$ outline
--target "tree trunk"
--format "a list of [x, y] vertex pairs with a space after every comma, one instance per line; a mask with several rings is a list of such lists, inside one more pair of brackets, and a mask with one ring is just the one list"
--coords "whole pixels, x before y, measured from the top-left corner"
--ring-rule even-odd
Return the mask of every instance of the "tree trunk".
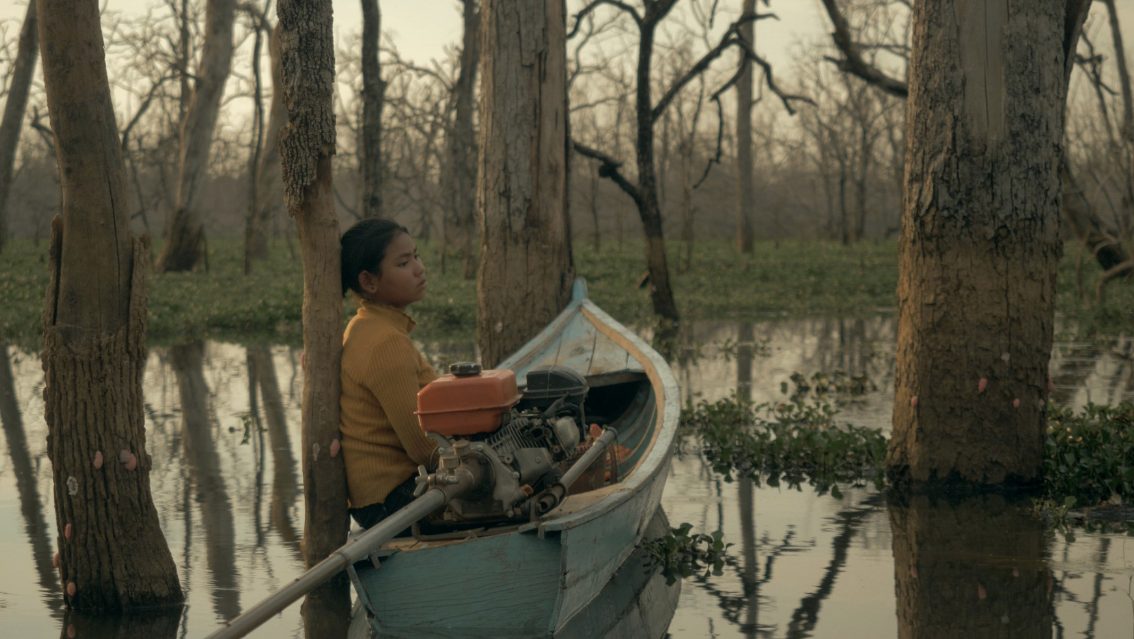
[[1046, 562], [1047, 534], [1042, 523], [1030, 515], [1025, 504], [1008, 502], [1000, 496], [990, 495], [953, 502], [915, 495], [906, 504], [891, 499], [888, 507], [892, 531], [898, 632], [900, 639], [922, 639], [966, 637], [995, 637], [999, 639], [1039, 639], [1051, 637], [1054, 618], [1052, 573]]
[[910, 133], [900, 251], [899, 317], [893, 432], [886, 464], [895, 482], [996, 484], [1037, 482], [1042, 462], [1048, 363], [1052, 344], [1055, 274], [1062, 247], [1059, 235], [1061, 189], [1059, 172], [1066, 84], [1063, 80], [1064, 3], [969, 3], [956, 0], [935, 0], [915, 4], [907, 129]]
[[165, 245], [158, 262], [158, 269], [164, 272], [192, 270], [201, 258], [204, 238], [204, 222], [199, 200], [208, 176], [209, 156], [226, 80], [229, 75], [233, 50], [235, 0], [208, 0], [206, 5], [205, 34], [201, 58], [196, 74], [196, 81], [184, 119], [181, 123], [178, 172], [173, 221], [168, 231]]
[[[736, 132], [738, 185], [738, 207], [736, 217], [737, 249], [741, 254], [750, 255], [753, 251], [753, 226], [752, 217], [755, 204], [753, 176], [754, 175], [751, 112], [753, 100], [753, 78], [752, 63], [743, 50], [739, 52], [743, 59], [737, 86], [737, 113]], [[740, 27], [740, 35], [751, 47], [754, 43], [755, 21], [749, 21]], [[756, 0], [743, 0], [743, 15], [753, 15], [756, 11]]]
[[491, 368], [541, 330], [568, 303], [574, 272], [567, 218], [567, 172], [565, 15], [563, 4], [490, 0], [482, 4], [482, 46], [485, 53], [481, 91], [479, 151], [478, 213], [481, 235], [481, 254], [477, 283], [478, 310], [477, 339], [484, 365]]
[[657, 183], [654, 162], [653, 109], [651, 95], [651, 64], [656, 20], [651, 17], [644, 21], [640, 33], [637, 72], [636, 101], [636, 120], [637, 128], [636, 155], [638, 175], [639, 198], [637, 203], [645, 237], [647, 265], [652, 305], [655, 313], [662, 320], [677, 323], [679, 316], [670, 282], [663, 228], [657, 193]]
[[245, 233], [245, 274], [252, 271], [254, 263], [266, 260], [269, 255], [269, 230], [272, 220], [283, 204], [280, 167], [279, 141], [282, 128], [288, 116], [283, 102], [282, 72], [280, 58], [280, 36], [278, 25], [272, 31], [269, 41], [269, 53], [271, 62], [272, 94], [269, 110], [268, 123], [256, 168], [255, 185], [255, 204]]
[[362, 183], [360, 212], [363, 218], [376, 218], [382, 215], [381, 181], [382, 162], [381, 145], [381, 119], [385, 88], [385, 84], [381, 77], [381, 68], [379, 58], [379, 47], [381, 16], [378, 0], [361, 0], [363, 21], [361, 61], [363, 86], [362, 93], [361, 143], [359, 153], [360, 170]]
[[[278, 6], [281, 33], [284, 97], [290, 119], [280, 143], [283, 166], [283, 178], [289, 211], [296, 220], [304, 269], [303, 327], [305, 358], [302, 410], [302, 466], [305, 504], [304, 553], [308, 567], [322, 560], [345, 541], [348, 528], [346, 483], [338, 436], [342, 318], [342, 300], [340, 287], [328, 283], [340, 281], [339, 229], [333, 200], [332, 157], [335, 147], [335, 123], [333, 107], [334, 52], [331, 0], [282, 0]], [[306, 637], [345, 637], [350, 603], [348, 580], [341, 574], [307, 597], [302, 608]]]
[[98, 7], [95, 1], [40, 0], [37, 8], [45, 84], [62, 186], [62, 217], [53, 221], [50, 278], [44, 316], [45, 419], [48, 425], [48, 451], [52, 465], [64, 600], [74, 610], [119, 611], [180, 603], [183, 599], [175, 566], [160, 529], [149, 486], [150, 457], [146, 451], [141, 381], [145, 362], [146, 282], [145, 245], [129, 237], [126, 179], [107, 77]]
[[12, 79], [8, 89], [3, 116], [0, 120], [0, 251], [1, 253], [8, 239], [8, 225], [7, 202], [12, 182], [14, 162], [20, 136], [36, 59], [37, 46], [36, 39], [36, 0], [29, 0], [28, 6], [19, 37], [17, 53], [11, 72]]
[[477, 267], [476, 182], [477, 142], [474, 124], [476, 79], [480, 58], [480, 25], [481, 15], [475, 0], [464, 0], [462, 4], [463, 10], [463, 40], [460, 58], [460, 70], [454, 90], [455, 107], [453, 124], [446, 139], [447, 154], [449, 166], [443, 178], [449, 182], [445, 191], [450, 196], [449, 222], [446, 226], [454, 232], [462, 257], [463, 275], [465, 279], [474, 279]]

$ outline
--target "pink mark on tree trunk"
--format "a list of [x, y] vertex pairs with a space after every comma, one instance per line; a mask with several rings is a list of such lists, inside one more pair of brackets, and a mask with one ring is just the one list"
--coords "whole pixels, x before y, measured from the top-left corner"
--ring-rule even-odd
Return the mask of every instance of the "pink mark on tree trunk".
[[69, 581], [66, 586], [66, 593], [68, 597], [74, 597], [77, 591], [76, 585], [74, 581]]
[[918, 404], [918, 397], [915, 395], [910, 398], [910, 406], [916, 408]]
[[64, 528], [64, 538], [69, 541], [73, 535], [73, 528], [71, 523], [67, 523]]
[[131, 471], [135, 470], [137, 467], [137, 458], [131, 451], [124, 449], [119, 452], [119, 461], [125, 466], [126, 470]]
[[104, 460], [101, 451], [96, 451], [93, 461], [93, 467], [97, 470], [101, 468]]
[[341, 444], [339, 439], [335, 437], [332, 441], [329, 448], [330, 450], [329, 454], [331, 458], [336, 458], [341, 450]]
[[1012, 405], [1014, 409], [1018, 409], [1020, 407], [1021, 403], [1020, 399], [1018, 398], [1014, 398], [1012, 402]]
[[985, 377], [981, 377], [978, 383], [978, 394], [983, 393], [986, 389], [988, 385], [988, 379]]

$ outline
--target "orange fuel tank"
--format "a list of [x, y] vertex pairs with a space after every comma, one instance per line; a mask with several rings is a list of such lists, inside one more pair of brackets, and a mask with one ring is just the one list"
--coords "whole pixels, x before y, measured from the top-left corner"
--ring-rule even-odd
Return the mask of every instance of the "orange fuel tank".
[[518, 389], [514, 372], [506, 369], [481, 370], [477, 364], [462, 363], [451, 365], [450, 374], [442, 375], [421, 389], [417, 396], [417, 413], [422, 430], [449, 436], [468, 435], [495, 431], [502, 423], [503, 414], [519, 401], [521, 394]]

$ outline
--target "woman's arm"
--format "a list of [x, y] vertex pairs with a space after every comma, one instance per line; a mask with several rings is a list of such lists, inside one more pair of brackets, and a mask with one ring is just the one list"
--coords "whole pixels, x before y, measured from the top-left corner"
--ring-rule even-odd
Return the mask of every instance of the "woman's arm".
[[416, 414], [416, 398], [419, 387], [419, 354], [408, 337], [399, 335], [375, 345], [370, 361], [371, 374], [367, 375], [366, 384], [375, 395], [387, 416], [402, 446], [414, 463], [427, 465], [437, 444], [421, 430]]

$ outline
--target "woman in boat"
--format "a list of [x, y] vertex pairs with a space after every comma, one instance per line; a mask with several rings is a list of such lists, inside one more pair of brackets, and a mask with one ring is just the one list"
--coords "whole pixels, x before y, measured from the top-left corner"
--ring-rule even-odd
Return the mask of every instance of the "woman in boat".
[[341, 236], [341, 266], [343, 292], [353, 291], [358, 300], [358, 309], [344, 331], [341, 370], [340, 425], [351, 516], [364, 528], [371, 527], [412, 501], [417, 465], [429, 465], [437, 445], [422, 432], [415, 414], [417, 390], [438, 376], [410, 339], [415, 324], [405, 308], [426, 296], [426, 275], [414, 242], [406, 228], [390, 220], [365, 219], [352, 226]]

